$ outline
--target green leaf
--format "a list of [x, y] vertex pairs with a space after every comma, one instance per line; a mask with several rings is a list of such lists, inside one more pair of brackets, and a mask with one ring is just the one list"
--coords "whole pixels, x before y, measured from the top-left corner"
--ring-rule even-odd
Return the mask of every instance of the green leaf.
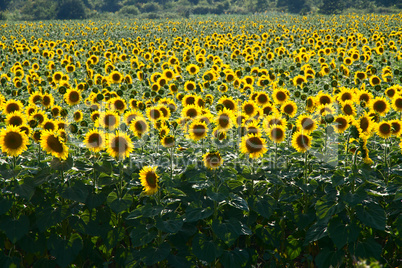
[[142, 217], [154, 217], [160, 214], [160, 213], [164, 208], [161, 206], [155, 206], [149, 203], [145, 204], [147, 205], [141, 206], [132, 211], [126, 218], [127, 220], [136, 219]]
[[296, 238], [291, 235], [287, 238], [287, 243], [288, 241], [286, 248], [287, 255], [290, 260], [292, 260], [296, 258], [301, 254], [302, 250], [302, 245], [299, 239]]
[[94, 194], [96, 193], [92, 193], [88, 194], [87, 198], [85, 202], [85, 203], [90, 210], [91, 210], [98, 207], [103, 204], [106, 200], [106, 196], [104, 193]]
[[232, 199], [227, 203], [230, 205], [238, 209], [245, 211], [249, 211], [249, 208], [247, 202], [241, 197], [235, 194], [231, 193], [230, 195], [230, 199]]
[[145, 245], [149, 243], [155, 239], [157, 235], [157, 231], [153, 228], [149, 230], [143, 225], [138, 225], [140, 226], [134, 226], [131, 232], [130, 231], [130, 236], [132, 243], [132, 247], [137, 247]]
[[53, 158], [53, 159], [50, 164], [50, 166], [53, 170], [62, 171], [67, 171], [72, 168], [73, 164], [73, 159], [70, 157], [68, 157], [65, 161], [61, 161], [61, 160], [57, 158]]
[[160, 218], [158, 218], [156, 222], [156, 227], [163, 232], [170, 233], [177, 233], [182, 228], [183, 224], [183, 220], [180, 218], [164, 220]]
[[2, 196], [0, 200], [0, 215], [2, 215], [9, 211], [10, 208], [12, 207], [13, 201], [10, 197], [11, 196]]
[[48, 207], [40, 211], [38, 211], [36, 219], [36, 223], [40, 232], [43, 232], [49, 228], [59, 223], [72, 213], [68, 212], [68, 207], [57, 208], [55, 209], [52, 207]]
[[377, 260], [381, 258], [382, 248], [383, 247], [372, 238], [370, 238], [363, 242], [358, 242], [356, 247], [355, 248], [354, 253], [353, 251], [353, 247], [351, 247], [352, 255], [354, 255], [357, 259], [361, 258], [362, 259], [369, 259], [373, 258]]
[[14, 192], [18, 195], [28, 200], [30, 200], [34, 194], [35, 192], [35, 185], [32, 181], [26, 180], [28, 181], [24, 181], [24, 183], [15, 187]]
[[61, 195], [63, 198], [78, 202], [83, 203], [86, 201], [88, 194], [89, 191], [88, 186], [81, 182], [76, 182], [72, 187], [68, 187], [63, 189], [61, 193]]
[[311, 242], [316, 241], [328, 235], [327, 232], [327, 222], [324, 222], [321, 221], [317, 222], [309, 228], [306, 234], [305, 241], [303, 245], [305, 246], [309, 244]]
[[211, 208], [207, 207], [208, 208], [196, 207], [188, 207], [186, 210], [185, 217], [185, 221], [188, 222], [193, 222], [198, 221], [198, 220], [207, 218], [213, 214], [213, 210]]
[[224, 251], [220, 259], [221, 264], [225, 267], [237, 268], [238, 267], [244, 267], [249, 259], [249, 255], [247, 251], [242, 249], [236, 248], [233, 250]]
[[229, 221], [221, 222], [218, 220], [214, 220], [212, 224], [212, 229], [215, 234], [219, 238], [228, 246], [232, 246], [237, 239], [241, 234], [242, 228], [242, 226], [238, 220], [234, 219], [230, 219]]
[[329, 236], [337, 247], [339, 249], [344, 248], [342, 247], [348, 243], [352, 243], [356, 241], [358, 236], [360, 232], [360, 228], [355, 224], [347, 224], [343, 223], [339, 217], [336, 217], [331, 220], [328, 226], [328, 232]]
[[344, 256], [345, 253], [341, 250], [335, 252], [330, 250], [331, 249], [324, 247], [320, 252], [315, 258], [315, 262], [318, 268], [322, 268], [337, 267], [342, 263]]
[[259, 198], [249, 199], [249, 201], [251, 209], [255, 211], [263, 217], [267, 219], [269, 219], [273, 213], [275, 209], [275, 201], [272, 197], [268, 196], [263, 196], [265, 197]]
[[359, 220], [364, 224], [373, 228], [380, 230], [385, 230], [386, 220], [386, 215], [384, 209], [379, 205], [374, 203], [370, 203], [366, 205], [361, 205], [356, 207], [356, 213]]
[[82, 239], [80, 235], [76, 233], [73, 233], [69, 240], [62, 239], [55, 235], [51, 235], [48, 241], [48, 248], [51, 254], [56, 258], [56, 262], [59, 266], [63, 267], [67, 267], [68, 265], [72, 263], [82, 249], [83, 245]]
[[229, 192], [227, 188], [225, 187], [221, 187], [219, 190], [219, 192], [214, 192], [211, 187], [207, 189], [207, 196], [212, 200], [218, 202], [218, 203], [223, 201], [227, 199], [229, 195]]
[[211, 263], [217, 258], [222, 255], [223, 251], [213, 240], [207, 237], [203, 234], [198, 234], [193, 238], [192, 245], [192, 250], [195, 256], [199, 259], [208, 262], [206, 263]]
[[331, 217], [335, 212], [337, 203], [335, 201], [329, 200], [330, 201], [322, 200], [318, 200], [316, 203], [315, 207], [316, 209], [316, 214], [319, 220], [323, 219], [327, 217]]
[[168, 257], [169, 254], [171, 249], [170, 245], [166, 242], [164, 243], [163, 243], [158, 247], [157, 248], [153, 247], [148, 247], [142, 250], [141, 249], [141, 254], [145, 257], [144, 261], [146, 265], [150, 266], [158, 263], [164, 260]]
[[133, 199], [130, 195], [126, 193], [123, 197], [124, 198], [118, 197], [118, 196], [116, 192], [112, 192], [108, 195], [107, 199], [107, 203], [110, 208], [116, 213], [119, 213], [128, 209], [129, 209], [132, 203]]
[[25, 235], [28, 233], [30, 225], [28, 216], [24, 215], [21, 215], [18, 220], [8, 219], [3, 221], [0, 225], [1, 230], [3, 230], [10, 241], [14, 244], [19, 240]]

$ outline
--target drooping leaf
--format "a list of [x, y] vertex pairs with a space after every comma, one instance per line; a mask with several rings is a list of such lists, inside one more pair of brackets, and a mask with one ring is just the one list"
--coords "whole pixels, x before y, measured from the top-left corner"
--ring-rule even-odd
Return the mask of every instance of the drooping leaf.
[[361, 205], [356, 207], [356, 212], [357, 216], [362, 223], [373, 228], [380, 230], [384, 230], [386, 225], [386, 215], [384, 209], [379, 205], [374, 203], [370, 203], [366, 205]]
[[223, 251], [212, 239], [208, 237], [203, 234], [198, 234], [193, 238], [192, 245], [192, 250], [195, 256], [201, 260], [208, 262], [206, 263], [211, 263], [223, 253]]

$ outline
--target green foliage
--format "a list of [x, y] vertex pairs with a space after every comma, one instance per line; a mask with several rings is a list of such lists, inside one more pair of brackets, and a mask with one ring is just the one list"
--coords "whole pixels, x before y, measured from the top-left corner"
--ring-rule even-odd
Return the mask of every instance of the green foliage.
[[135, 16], [139, 14], [140, 12], [138, 8], [134, 5], [126, 5], [128, 6], [124, 6], [119, 10], [119, 14], [122, 15], [131, 16]]
[[49, 0], [36, 0], [34, 1], [29, 1], [25, 4], [21, 10], [22, 18], [22, 19], [27, 20], [47, 20], [54, 19], [56, 16], [57, 7], [57, 2]]
[[82, 0], [63, 0], [59, 5], [57, 14], [56, 18], [59, 19], [85, 19], [86, 17], [86, 8]]

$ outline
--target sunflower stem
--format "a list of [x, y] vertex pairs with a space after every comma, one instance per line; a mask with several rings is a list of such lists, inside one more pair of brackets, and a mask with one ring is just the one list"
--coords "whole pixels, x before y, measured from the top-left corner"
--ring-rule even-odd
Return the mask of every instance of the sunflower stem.
[[306, 151], [305, 154], [304, 165], [305, 163], [304, 170], [304, 184], [307, 185], [308, 169], [308, 151]]
[[345, 167], [346, 167], [348, 163], [348, 159], [347, 155], [349, 150], [349, 144], [351, 132], [350, 134], [350, 131], [347, 137], [346, 151], [345, 154]]
[[388, 185], [388, 174], [389, 168], [388, 157], [387, 152], [388, 142], [389, 138], [385, 139], [384, 153], [385, 169], [386, 167], [385, 173], [386, 171], [386, 185]]
[[94, 155], [92, 155], [93, 157], [92, 163], [93, 165], [93, 181], [94, 185], [95, 193], [97, 193], [97, 179], [96, 174], [95, 161], [96, 163]]
[[39, 143], [38, 150], [38, 166], [40, 164], [41, 158], [41, 146]]
[[277, 172], [277, 149], [278, 145], [277, 147], [277, 142], [275, 142], [275, 162], [274, 166], [275, 168], [275, 172]]
[[254, 183], [255, 167], [255, 162], [253, 157], [251, 160], [252, 171], [251, 178], [251, 196], [254, 196]]
[[[217, 173], [217, 169], [215, 169], [214, 172], [214, 180], [215, 184], [214, 187], [214, 192], [217, 193], [218, 191], [218, 182]], [[215, 199], [214, 202], [214, 211], [213, 218], [214, 220], [217, 219], [218, 213], [217, 207], [217, 203]]]

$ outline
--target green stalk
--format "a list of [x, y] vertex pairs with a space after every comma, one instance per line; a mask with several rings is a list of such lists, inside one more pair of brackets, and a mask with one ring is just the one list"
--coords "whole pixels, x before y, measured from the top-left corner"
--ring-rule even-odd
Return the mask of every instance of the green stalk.
[[170, 171], [170, 177], [172, 181], [173, 179], [173, 159], [174, 145], [171, 149], [170, 147], [170, 168], [171, 166]]

